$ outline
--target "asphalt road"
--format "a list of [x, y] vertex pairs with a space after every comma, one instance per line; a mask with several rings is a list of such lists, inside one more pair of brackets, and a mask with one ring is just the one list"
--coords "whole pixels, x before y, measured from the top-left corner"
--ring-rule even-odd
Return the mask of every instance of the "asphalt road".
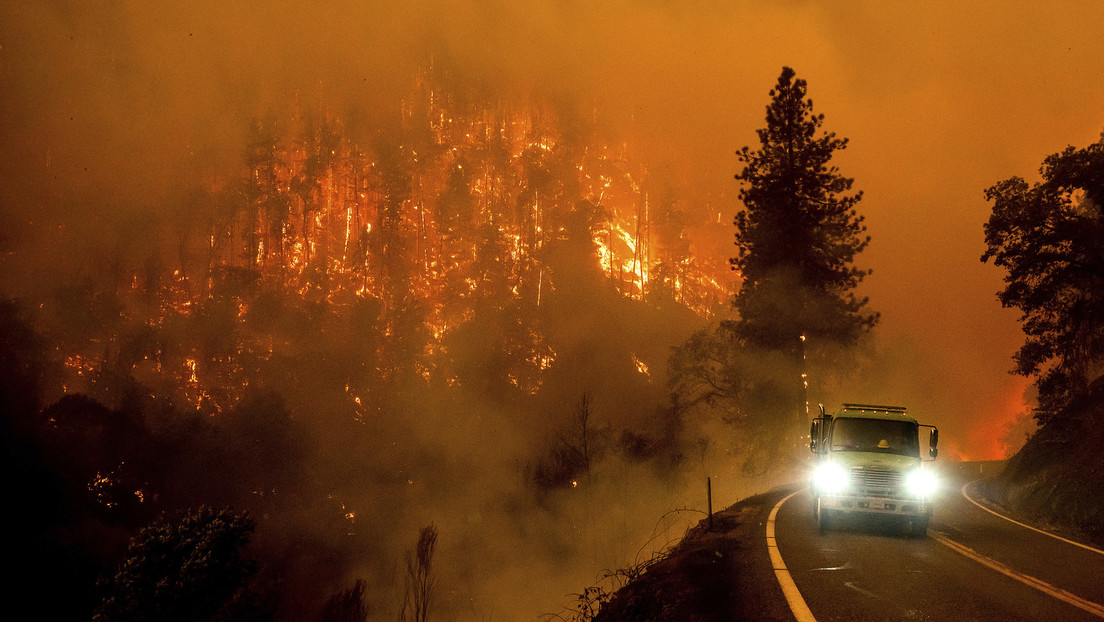
[[968, 482], [980, 477], [978, 463], [942, 464], [943, 485], [927, 537], [915, 538], [891, 522], [864, 519], [837, 525], [827, 535], [818, 534], [807, 489], [799, 491], [780, 505], [773, 524], [776, 547], [807, 611], [795, 605], [796, 619], [825, 621], [886, 620], [1048, 620], [1104, 620], [1104, 554], [1082, 548], [1001, 518], [970, 501]]

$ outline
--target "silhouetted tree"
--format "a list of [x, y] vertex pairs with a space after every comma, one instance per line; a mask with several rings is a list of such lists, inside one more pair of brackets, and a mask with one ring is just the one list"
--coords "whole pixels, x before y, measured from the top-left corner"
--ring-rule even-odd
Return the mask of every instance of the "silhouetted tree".
[[377, 279], [387, 311], [403, 306], [410, 295], [411, 269], [407, 238], [403, 235], [404, 213], [412, 194], [412, 156], [405, 147], [387, 139], [380, 138], [376, 150], [377, 159], [373, 166], [374, 179], [373, 188], [380, 198], [376, 211], [376, 220], [369, 235], [369, 250], [378, 267]]
[[592, 405], [590, 393], [584, 391], [569, 423], [555, 433], [555, 438], [548, 450], [548, 454], [534, 466], [533, 473], [534, 482], [541, 490], [576, 486], [590, 476], [592, 466], [596, 460], [600, 459], [613, 436], [609, 426], [595, 426], [592, 420]]
[[445, 264], [444, 269], [456, 266], [465, 259], [460, 253], [465, 253], [472, 237], [476, 205], [471, 191], [472, 175], [472, 166], [462, 157], [449, 169], [448, 176], [444, 190], [438, 197], [435, 205], [434, 216], [440, 229], [441, 259]]
[[993, 211], [985, 227], [987, 249], [980, 259], [1006, 269], [1005, 288], [998, 294], [1003, 306], [1020, 309], [1026, 340], [1015, 357], [1015, 372], [1027, 376], [1037, 376], [1041, 408], [1035, 413], [1040, 422], [1085, 390], [1088, 383], [1100, 376], [1104, 350], [1104, 186], [1104, 143], [1098, 142], [1083, 149], [1068, 148], [1045, 159], [1041, 168], [1042, 181], [1031, 184], [1015, 176], [986, 189], [986, 198], [993, 202]]
[[310, 245], [311, 223], [312, 215], [322, 208], [321, 202], [322, 186], [324, 180], [330, 172], [337, 152], [341, 144], [341, 133], [336, 123], [317, 112], [307, 112], [305, 118], [302, 139], [307, 154], [301, 170], [291, 182], [291, 188], [300, 198], [302, 224], [300, 233], [303, 240], [304, 259], [307, 264], [311, 261]]
[[766, 127], [757, 131], [760, 143], [756, 150], [746, 146], [737, 153], [745, 168], [735, 178], [743, 183], [739, 196], [746, 208], [735, 217], [737, 254], [730, 262], [743, 278], [734, 302], [739, 313], [735, 333], [750, 347], [783, 354], [781, 362], [788, 361], [777, 380], [779, 386], [762, 394], [779, 396], [788, 403], [768, 405], [780, 416], [803, 425], [801, 378], [805, 342], [851, 344], [877, 322], [877, 315], [866, 311], [867, 299], [855, 296], [855, 289], [869, 272], [853, 267], [853, 260], [869, 243], [862, 217], [854, 209], [862, 193], [849, 194], [854, 180], [840, 175], [831, 162], [834, 153], [847, 147], [847, 140], [820, 130], [825, 116], [814, 114], [812, 100], [806, 98], [806, 81], [795, 78], [794, 70], [784, 67], [766, 110]]
[[324, 606], [319, 622], [366, 622], [368, 614], [368, 607], [365, 600], [365, 592], [367, 585], [364, 580], [358, 579], [353, 586], [331, 597]]
[[677, 300], [679, 295], [678, 285], [685, 279], [685, 271], [690, 255], [689, 239], [686, 235], [687, 215], [678, 205], [678, 199], [673, 189], [669, 186], [662, 189], [652, 206], [651, 213], [657, 240], [657, 247], [660, 261], [650, 269], [649, 294], [656, 294], [648, 298], [655, 299], [669, 298]]
[[43, 411], [41, 438], [44, 449], [58, 473], [65, 479], [72, 500], [99, 513], [124, 518], [129, 512], [140, 512], [141, 495], [150, 493], [145, 468], [155, 459], [149, 452], [152, 442], [147, 431], [127, 414], [113, 410], [82, 394], [69, 394]]
[[[51, 453], [42, 447], [42, 419], [39, 410], [45, 382], [53, 365], [47, 355], [47, 341], [32, 328], [30, 313], [22, 303], [14, 300], [0, 299], [0, 468], [7, 478], [5, 498], [8, 511], [5, 522], [9, 534], [4, 551], [5, 564], [12, 569], [5, 580], [5, 591], [30, 605], [38, 619], [86, 619], [96, 601], [92, 586], [97, 573], [99, 560], [89, 543], [80, 537], [58, 538], [59, 534], [80, 534], [89, 539], [96, 538], [95, 549], [102, 550], [108, 546], [102, 533], [92, 521], [83, 522], [78, 500], [71, 498], [71, 483], [51, 459]], [[80, 492], [87, 498], [87, 488], [80, 485]]]
[[847, 141], [828, 131], [818, 136], [825, 116], [813, 114], [813, 102], [806, 98], [806, 83], [786, 66], [771, 94], [772, 101], [767, 108], [767, 127], [758, 130], [759, 149], [744, 148], [737, 153], [745, 168], [735, 177], [744, 184], [739, 196], [746, 208], [735, 217], [737, 256], [730, 261], [743, 278], [736, 300], [741, 334], [755, 345], [772, 349], [799, 351], [801, 336], [850, 343], [876, 323], [877, 315], [866, 312], [867, 299], [858, 299], [853, 291], [869, 272], [853, 267], [854, 257], [866, 247], [870, 239], [855, 206], [863, 194], [848, 194], [854, 180], [841, 176], [830, 162], [834, 153], [847, 147]]
[[0, 409], [5, 417], [20, 425], [27, 425], [40, 406], [43, 376], [49, 366], [46, 355], [46, 342], [33, 328], [22, 303], [8, 299], [0, 299]]
[[415, 553], [408, 551], [406, 555], [407, 576], [405, 593], [399, 616], [400, 622], [427, 622], [436, 581], [432, 565], [438, 534], [436, 527], [431, 524], [421, 529]]
[[519, 235], [519, 246], [517, 272], [518, 290], [522, 298], [535, 303], [539, 298], [542, 287], [544, 261], [545, 231], [554, 228], [551, 223], [558, 200], [562, 195], [565, 179], [556, 175], [556, 155], [540, 147], [541, 138], [538, 133], [531, 137], [532, 144], [522, 152], [518, 158], [520, 170], [518, 179], [516, 211], [514, 216]]
[[507, 241], [504, 237], [502, 231], [491, 222], [487, 222], [478, 227], [478, 235], [474, 244], [474, 258], [472, 268], [472, 277], [476, 283], [475, 295], [477, 299], [493, 305], [509, 299], [511, 294], [509, 280], [510, 275], [514, 268]]
[[866, 310], [868, 299], [856, 297], [855, 289], [869, 272], [853, 267], [853, 260], [869, 243], [862, 217], [854, 209], [862, 193], [849, 194], [854, 180], [841, 176], [830, 161], [836, 151], [846, 148], [847, 140], [821, 130], [824, 117], [813, 113], [813, 102], [806, 98], [806, 81], [795, 78], [795, 71], [785, 66], [774, 89], [766, 113], [766, 127], [758, 130], [759, 148], [744, 147], [737, 154], [744, 167], [735, 177], [743, 184], [739, 196], [745, 208], [735, 216], [737, 256], [729, 261], [743, 279], [734, 300], [738, 318], [698, 332], [671, 357], [671, 382], [677, 409], [706, 404], [722, 407], [724, 419], [741, 427], [754, 442], [746, 447], [744, 469], [757, 472], [770, 467], [786, 448], [794, 445], [805, 427], [806, 346], [851, 345], [877, 322], [878, 316]]
[[471, 291], [468, 281], [472, 273], [472, 261], [476, 253], [478, 237], [475, 223], [476, 205], [470, 188], [472, 179], [471, 167], [463, 158], [450, 167], [445, 189], [437, 198], [434, 211], [439, 234], [438, 261], [442, 284], [442, 298], [446, 317], [461, 316], [468, 303], [466, 299]]
[[605, 284], [599, 261], [598, 247], [595, 241], [595, 233], [609, 220], [609, 213], [599, 205], [587, 200], [579, 200], [571, 211], [564, 215], [562, 229], [558, 236], [549, 243], [544, 254], [545, 264], [552, 275], [544, 277], [565, 295], [575, 296], [581, 299], [592, 298], [598, 287]]

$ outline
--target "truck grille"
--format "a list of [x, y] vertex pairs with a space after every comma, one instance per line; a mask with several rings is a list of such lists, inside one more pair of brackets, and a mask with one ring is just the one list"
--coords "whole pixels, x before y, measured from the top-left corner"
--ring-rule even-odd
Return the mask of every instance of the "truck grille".
[[866, 494], [890, 496], [898, 492], [902, 484], [902, 473], [894, 469], [876, 466], [857, 466], [851, 468], [851, 484], [853, 488], [861, 491]]

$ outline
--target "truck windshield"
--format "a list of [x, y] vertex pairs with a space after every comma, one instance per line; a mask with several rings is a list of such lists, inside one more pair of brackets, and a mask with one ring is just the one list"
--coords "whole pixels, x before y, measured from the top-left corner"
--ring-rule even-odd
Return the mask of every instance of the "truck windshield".
[[918, 425], [912, 422], [874, 419], [849, 418], [837, 418], [833, 423], [831, 449], [835, 451], [857, 451], [896, 454], [919, 458]]

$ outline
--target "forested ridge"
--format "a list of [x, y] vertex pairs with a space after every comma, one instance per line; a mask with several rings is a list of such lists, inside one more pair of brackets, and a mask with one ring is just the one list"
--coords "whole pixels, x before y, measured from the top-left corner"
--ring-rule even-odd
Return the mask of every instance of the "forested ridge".
[[[158, 203], [135, 195], [119, 216], [93, 226], [97, 239], [86, 239], [74, 223], [42, 227], [43, 248], [17, 250], [7, 258], [16, 263], [66, 250], [67, 271], [21, 289], [29, 293], [3, 306], [10, 468], [28, 473], [18, 498], [40, 510], [28, 524], [22, 587], [35, 594], [64, 588], [73, 598], [43, 602], [44, 610], [62, 616], [131, 616], [145, 597], [126, 593], [135, 573], [164, 567], [127, 539], [146, 533], [148, 546], [193, 524], [238, 544], [211, 552], [217, 565], [179, 580], [225, 597], [204, 614], [299, 619], [357, 611], [373, 618], [412, 615], [415, 595], [404, 579], [427, 570], [409, 560], [419, 533], [441, 533], [434, 578], [441, 590], [421, 604], [460, 617], [549, 607], [601, 565], [620, 563], [648, 539], [657, 517], [682, 503], [682, 479], [732, 450], [685, 429], [668, 401], [666, 374], [668, 351], [715, 314], [726, 314], [734, 276], [714, 246], [727, 238], [714, 197], [703, 196], [674, 171], [650, 172], [626, 136], [606, 136], [599, 118], [582, 119], [541, 99], [494, 100], [451, 85], [447, 73], [428, 67], [413, 77], [409, 92], [390, 114], [368, 119], [305, 103], [256, 118], [243, 132], [247, 145], [235, 165], [198, 162]], [[528, 581], [561, 587], [534, 595], [519, 588]]]
[[[448, 369], [446, 340], [477, 314], [512, 308], [518, 324], [502, 334], [510, 382], [525, 391], [535, 392], [541, 371], [552, 365], [556, 356], [544, 341], [537, 311], [553, 291], [584, 279], [578, 270], [628, 299], [678, 303], [707, 318], [723, 307], [732, 278], [720, 257], [693, 247], [715, 245], [718, 213], [710, 200], [678, 186], [681, 180], [649, 173], [626, 140], [601, 135], [598, 119], [563, 118], [541, 101], [493, 102], [466, 91], [456, 94], [429, 68], [414, 78], [410, 92], [390, 118], [356, 123], [317, 105], [300, 104], [287, 119], [270, 114], [252, 122], [240, 166], [192, 183], [170, 197], [175, 204], [143, 206], [114, 232], [118, 239], [95, 250], [93, 261], [73, 271], [44, 308], [91, 343], [67, 344], [68, 366], [84, 375], [114, 357], [123, 368], [147, 365], [191, 388], [186, 398], [199, 408], [221, 410], [233, 404], [247, 358], [270, 360], [280, 356], [286, 314], [303, 313], [316, 320], [355, 316], [363, 334], [379, 335], [379, 344], [362, 344], [381, 358], [370, 362], [381, 374], [414, 373], [436, 382], [456, 382], [455, 372]], [[223, 322], [228, 330], [217, 342], [186, 343], [197, 323]], [[144, 334], [120, 334], [118, 323], [145, 324]]]

